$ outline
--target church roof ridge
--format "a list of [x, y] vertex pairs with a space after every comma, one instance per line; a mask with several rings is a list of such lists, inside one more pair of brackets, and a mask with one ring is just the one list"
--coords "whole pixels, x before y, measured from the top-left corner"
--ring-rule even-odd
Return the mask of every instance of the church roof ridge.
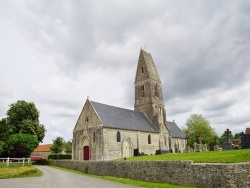
[[90, 101], [94, 109], [102, 122], [104, 127], [111, 128], [121, 129], [132, 130], [150, 132], [159, 132], [159, 130], [147, 119], [143, 113], [132, 110], [119, 107], [117, 107], [105, 104], [93, 101]]
[[171, 135], [174, 137], [182, 138], [186, 138], [186, 135], [185, 135], [174, 121], [173, 122], [169, 121], [166, 121], [166, 123], [168, 127], [170, 130]]
[[90, 102], [98, 103], [99, 104], [108, 106], [122, 109], [127, 110], [133, 111], [134, 113], [134, 110], [130, 109], [117, 106], [106, 104], [103, 103], [90, 100]]

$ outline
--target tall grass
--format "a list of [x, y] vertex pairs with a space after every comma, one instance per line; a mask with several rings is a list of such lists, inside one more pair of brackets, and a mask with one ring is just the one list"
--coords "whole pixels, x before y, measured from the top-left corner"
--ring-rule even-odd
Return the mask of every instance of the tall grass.
[[13, 178], [20, 177], [24, 177], [37, 176], [41, 175], [41, 171], [34, 167], [35, 166], [30, 165], [26, 165], [24, 166], [20, 164], [10, 164], [7, 168], [7, 165], [3, 163], [0, 163], [0, 179]]

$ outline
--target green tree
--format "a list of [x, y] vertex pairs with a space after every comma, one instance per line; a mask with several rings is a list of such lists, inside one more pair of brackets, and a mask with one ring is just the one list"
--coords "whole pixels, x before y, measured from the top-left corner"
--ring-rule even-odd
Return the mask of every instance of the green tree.
[[11, 104], [9, 109], [7, 112], [7, 124], [10, 128], [12, 132], [12, 134], [19, 134], [17, 133], [29, 134], [37, 136], [38, 141], [41, 143], [45, 135], [46, 130], [44, 126], [45, 125], [40, 124], [39, 121], [39, 112], [36, 107], [34, 103], [21, 100], [19, 100], [15, 103]]
[[243, 133], [244, 134], [243, 132], [238, 132], [240, 133], [236, 133], [234, 136], [234, 139], [240, 139]]
[[10, 135], [11, 129], [10, 131], [10, 127], [7, 125], [7, 121], [5, 117], [4, 119], [0, 120], [0, 157], [5, 157], [5, 154], [8, 152], [5, 152], [5, 145]]
[[0, 120], [0, 141], [4, 142], [3, 143], [7, 141], [11, 131], [9, 126], [7, 125], [7, 121], [5, 117], [4, 119]]
[[208, 144], [214, 141], [214, 137], [218, 135], [216, 134], [215, 130], [211, 127], [209, 120], [206, 119], [206, 118], [199, 114], [191, 114], [189, 118], [187, 120], [183, 129], [183, 131], [186, 135], [188, 138], [188, 145], [191, 147], [193, 147], [194, 142], [198, 141], [197, 140], [197, 136], [200, 135], [201, 135], [203, 144]]
[[54, 146], [50, 147], [51, 151], [55, 154], [60, 154], [58, 153], [62, 152], [65, 141], [64, 140], [62, 137], [58, 137], [54, 140], [53, 141], [53, 145]]
[[18, 158], [25, 157], [29, 157], [30, 155], [38, 145], [39, 143], [37, 137], [33, 135], [27, 134], [12, 134], [9, 138], [6, 145], [8, 148], [8, 153], [10, 157], [14, 157]]
[[2, 157], [4, 149], [3, 148], [4, 144], [1, 140], [0, 143], [0, 157]]
[[73, 142], [69, 141], [64, 143], [64, 147], [63, 147], [66, 154], [70, 154], [71, 156], [72, 152], [72, 143]]

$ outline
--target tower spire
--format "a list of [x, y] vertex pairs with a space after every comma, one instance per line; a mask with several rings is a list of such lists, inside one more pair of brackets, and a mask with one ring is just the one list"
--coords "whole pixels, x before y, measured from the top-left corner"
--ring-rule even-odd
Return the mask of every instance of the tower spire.
[[136, 111], [144, 113], [149, 120], [153, 123], [158, 130], [161, 130], [161, 126], [165, 125], [166, 123], [166, 114], [162, 93], [162, 87], [160, 78], [155, 65], [152, 57], [150, 53], [148, 53], [142, 49], [141, 48], [138, 61], [137, 70], [135, 80], [135, 102], [134, 106], [135, 110]]

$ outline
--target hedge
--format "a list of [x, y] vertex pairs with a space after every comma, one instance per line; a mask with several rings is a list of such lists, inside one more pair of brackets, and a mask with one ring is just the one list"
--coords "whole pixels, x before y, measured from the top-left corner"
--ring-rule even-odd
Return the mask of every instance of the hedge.
[[49, 155], [48, 158], [49, 159], [55, 160], [60, 159], [71, 159], [72, 158], [71, 155], [65, 154], [60, 154], [56, 155]]

